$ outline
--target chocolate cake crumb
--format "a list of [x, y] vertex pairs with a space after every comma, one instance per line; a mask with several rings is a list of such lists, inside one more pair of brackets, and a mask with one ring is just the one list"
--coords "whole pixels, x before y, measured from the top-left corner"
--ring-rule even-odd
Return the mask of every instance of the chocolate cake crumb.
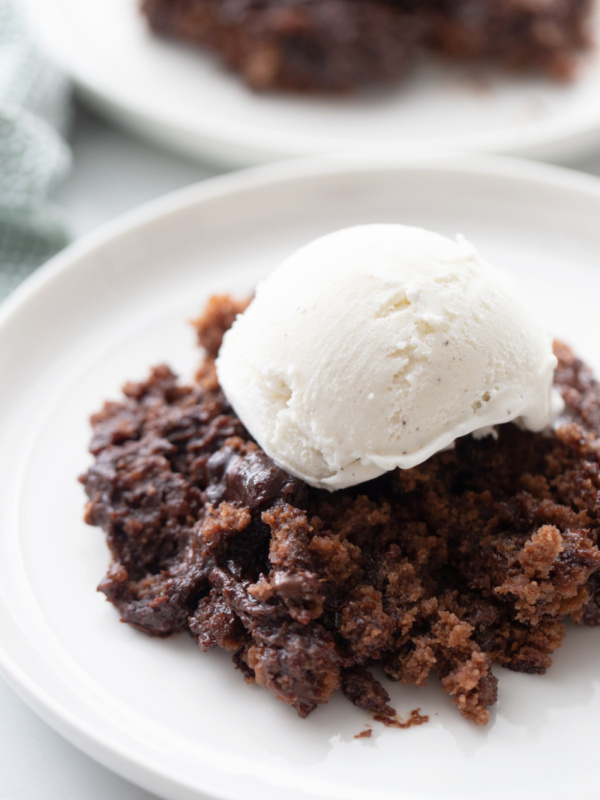
[[148, 635], [160, 637], [187, 630], [203, 651], [218, 647], [228, 651], [246, 680], [257, 682], [304, 717], [338, 691], [384, 724], [402, 728], [427, 721], [416, 708], [405, 721], [397, 717], [387, 692], [371, 671], [378, 666], [392, 680], [419, 687], [434, 673], [464, 718], [485, 725], [498, 694], [494, 664], [530, 674], [544, 673], [565, 634], [565, 621], [592, 626], [600, 624], [600, 389], [588, 368], [564, 345], [556, 344], [555, 384], [565, 399], [565, 414], [553, 432], [533, 433], [510, 423], [498, 427], [498, 437], [458, 439], [454, 449], [439, 453], [414, 469], [393, 471], [367, 483], [333, 493], [312, 488], [278, 468], [250, 437], [217, 385], [214, 358], [224, 331], [244, 305], [223, 297], [213, 299], [195, 326], [207, 351], [196, 382], [183, 386], [167, 366], [155, 367], [146, 381], [127, 384], [121, 402], [108, 402], [92, 418], [94, 463], [81, 479], [89, 499], [84, 520], [105, 530], [112, 561], [99, 588], [118, 609], [122, 619]]
[[373, 731], [371, 727], [370, 726], [366, 726], [365, 728], [354, 736], [354, 739], [371, 738], [372, 736]]
[[216, 359], [224, 334], [232, 325], [236, 317], [246, 309], [250, 301], [248, 298], [242, 299], [235, 299], [228, 295], [217, 295], [210, 298], [201, 316], [192, 322], [196, 330], [198, 343], [210, 359]]
[[393, 716], [375, 715], [374, 720], [381, 722], [388, 727], [393, 727], [401, 729], [407, 729], [414, 726], [419, 726], [428, 722], [429, 720], [429, 716], [420, 714], [420, 707], [412, 710], [406, 718], [401, 718], [395, 715]]

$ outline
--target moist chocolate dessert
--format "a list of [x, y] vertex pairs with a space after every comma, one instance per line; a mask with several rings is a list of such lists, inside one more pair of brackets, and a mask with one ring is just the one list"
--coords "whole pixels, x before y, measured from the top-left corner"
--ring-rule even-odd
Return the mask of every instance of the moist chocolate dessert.
[[577, 51], [591, 44], [588, 29], [593, 0], [423, 0], [142, 0], [142, 9], [154, 32], [202, 45], [215, 51], [255, 89], [267, 89], [341, 91], [369, 82], [387, 82], [403, 76], [419, 49], [428, 48], [461, 60], [492, 61], [517, 70], [538, 70], [564, 79], [574, 70]]
[[[554, 346], [559, 362], [554, 379], [567, 407], [556, 431], [534, 434], [510, 423], [498, 427], [498, 437], [465, 437], [416, 468], [390, 472], [372, 481], [332, 493], [312, 488], [281, 470], [252, 440], [220, 391], [213, 365], [222, 336], [244, 304], [216, 296], [195, 325], [206, 355], [193, 385], [182, 385], [167, 366], [156, 367], [145, 382], [125, 385], [123, 401], [107, 403], [92, 419], [94, 464], [82, 478], [89, 499], [85, 521], [104, 528], [113, 560], [100, 588], [129, 624], [154, 637], [188, 630], [202, 650], [224, 647], [247, 680], [254, 680], [305, 716], [339, 689], [351, 702], [389, 724], [397, 722], [386, 691], [370, 670], [377, 665], [393, 680], [421, 687], [433, 673], [465, 717], [484, 725], [498, 693], [493, 664], [528, 673], [544, 673], [565, 634], [565, 622], [600, 625], [600, 388], [587, 367], [563, 344]], [[413, 724], [425, 720], [414, 710]]]

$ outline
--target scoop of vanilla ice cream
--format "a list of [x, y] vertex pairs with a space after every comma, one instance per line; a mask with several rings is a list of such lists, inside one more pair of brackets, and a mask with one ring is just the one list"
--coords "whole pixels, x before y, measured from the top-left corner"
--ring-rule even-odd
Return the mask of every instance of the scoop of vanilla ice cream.
[[312, 485], [333, 490], [366, 481], [396, 467], [410, 468], [451, 445], [457, 437], [515, 419], [534, 432], [551, 424], [561, 405], [551, 387], [556, 360], [550, 338], [521, 300], [513, 278], [484, 261], [465, 239], [452, 240], [422, 229], [389, 223], [348, 228], [315, 240], [289, 257], [257, 289], [253, 301], [224, 337], [217, 363], [218, 377], [225, 394], [248, 430], [269, 456], [290, 473]]

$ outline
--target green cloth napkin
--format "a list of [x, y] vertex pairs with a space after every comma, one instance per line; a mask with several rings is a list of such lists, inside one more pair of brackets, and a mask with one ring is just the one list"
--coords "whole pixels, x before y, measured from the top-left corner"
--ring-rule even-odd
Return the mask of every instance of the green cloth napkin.
[[68, 237], [64, 226], [48, 204], [48, 195], [55, 182], [65, 173], [70, 161], [69, 151], [63, 136], [69, 119], [69, 93], [66, 81], [38, 50], [12, 0], [0, 0], [0, 301], [34, 269], [67, 244]]

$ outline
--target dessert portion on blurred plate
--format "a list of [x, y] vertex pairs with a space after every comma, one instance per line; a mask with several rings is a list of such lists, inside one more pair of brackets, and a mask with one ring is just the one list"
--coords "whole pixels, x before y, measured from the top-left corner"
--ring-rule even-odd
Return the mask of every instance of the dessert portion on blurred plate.
[[183, 40], [212, 49], [253, 88], [258, 90], [279, 89], [298, 91], [346, 91], [363, 84], [388, 83], [400, 79], [411, 66], [417, 53], [423, 50], [437, 51], [452, 59], [482, 63], [496, 63], [511, 70], [540, 72], [562, 79], [573, 74], [579, 52], [591, 45], [590, 23], [593, 0], [142, 0], [142, 9], [155, 33]]

